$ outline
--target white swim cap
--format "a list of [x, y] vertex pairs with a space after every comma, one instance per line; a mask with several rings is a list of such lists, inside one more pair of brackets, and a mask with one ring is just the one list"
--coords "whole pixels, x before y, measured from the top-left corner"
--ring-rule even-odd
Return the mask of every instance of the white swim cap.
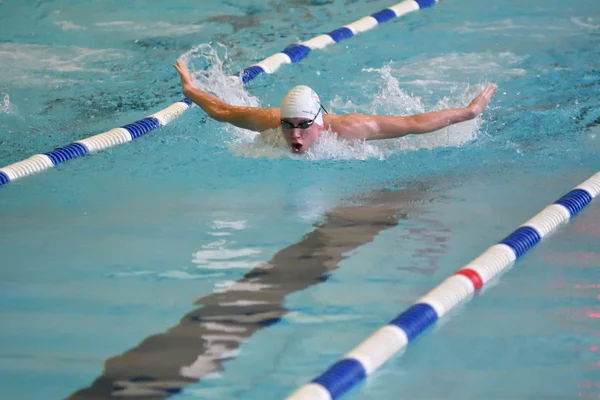
[[322, 113], [318, 113], [321, 107], [321, 103], [319, 97], [314, 90], [309, 87], [304, 85], [293, 87], [283, 98], [281, 104], [280, 110], [282, 118], [308, 118], [312, 120], [316, 116], [315, 122], [319, 125], [323, 125]]

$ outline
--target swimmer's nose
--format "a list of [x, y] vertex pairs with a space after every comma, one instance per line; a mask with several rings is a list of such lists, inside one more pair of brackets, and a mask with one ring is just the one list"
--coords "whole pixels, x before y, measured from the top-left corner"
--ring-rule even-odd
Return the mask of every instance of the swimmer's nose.
[[301, 136], [301, 129], [297, 128], [293, 128], [291, 137], [292, 136], [294, 138], [300, 138]]

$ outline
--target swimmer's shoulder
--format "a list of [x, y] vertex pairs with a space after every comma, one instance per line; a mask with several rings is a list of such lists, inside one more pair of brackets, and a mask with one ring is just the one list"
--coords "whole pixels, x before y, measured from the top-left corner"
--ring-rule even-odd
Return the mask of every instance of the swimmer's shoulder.
[[352, 139], [364, 139], [368, 130], [368, 122], [369, 116], [367, 115], [355, 113], [351, 113], [347, 114], [338, 115], [334, 114], [326, 114], [324, 118], [324, 128], [337, 134], [339, 138]]

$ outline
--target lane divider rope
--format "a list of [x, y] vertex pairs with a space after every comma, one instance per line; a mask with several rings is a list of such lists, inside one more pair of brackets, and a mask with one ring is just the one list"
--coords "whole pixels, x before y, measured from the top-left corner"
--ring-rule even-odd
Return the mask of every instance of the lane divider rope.
[[492, 246], [472, 261], [464, 266], [390, 322], [378, 330], [319, 376], [289, 396], [287, 400], [329, 400], [336, 399], [371, 374], [390, 358], [449, 311], [509, 267], [542, 239], [560, 225], [567, 222], [580, 211], [600, 193], [600, 171], [539, 213], [498, 243]]
[[[157, 128], [165, 125], [178, 117], [192, 105], [191, 100], [183, 99], [148, 117], [130, 124], [84, 139], [46, 153], [38, 154], [19, 162], [0, 168], [0, 187], [12, 181], [44, 170], [69, 160], [106, 149], [136, 139]], [[311, 50], [322, 49], [330, 45], [341, 41], [373, 28], [379, 24], [421, 9], [431, 7], [435, 4], [437, 0], [405, 0], [397, 4], [356, 21], [326, 34], [323, 34], [301, 43], [288, 46], [281, 52], [271, 56], [235, 74], [245, 84], [254, 79], [262, 73], [272, 74], [284, 64], [296, 63], [306, 57]]]

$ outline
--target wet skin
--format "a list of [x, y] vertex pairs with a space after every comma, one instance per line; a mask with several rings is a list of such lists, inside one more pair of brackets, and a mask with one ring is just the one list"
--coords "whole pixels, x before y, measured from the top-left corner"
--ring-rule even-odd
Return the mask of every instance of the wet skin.
[[315, 142], [323, 128], [323, 126], [317, 124], [316, 122], [309, 126], [308, 128], [304, 129], [297, 127], [299, 123], [310, 121], [310, 119], [304, 118], [286, 118], [282, 120], [289, 122], [296, 127], [292, 128], [287, 128], [282, 124], [282, 132], [287, 142], [291, 149], [292, 153], [297, 154], [302, 154]]

